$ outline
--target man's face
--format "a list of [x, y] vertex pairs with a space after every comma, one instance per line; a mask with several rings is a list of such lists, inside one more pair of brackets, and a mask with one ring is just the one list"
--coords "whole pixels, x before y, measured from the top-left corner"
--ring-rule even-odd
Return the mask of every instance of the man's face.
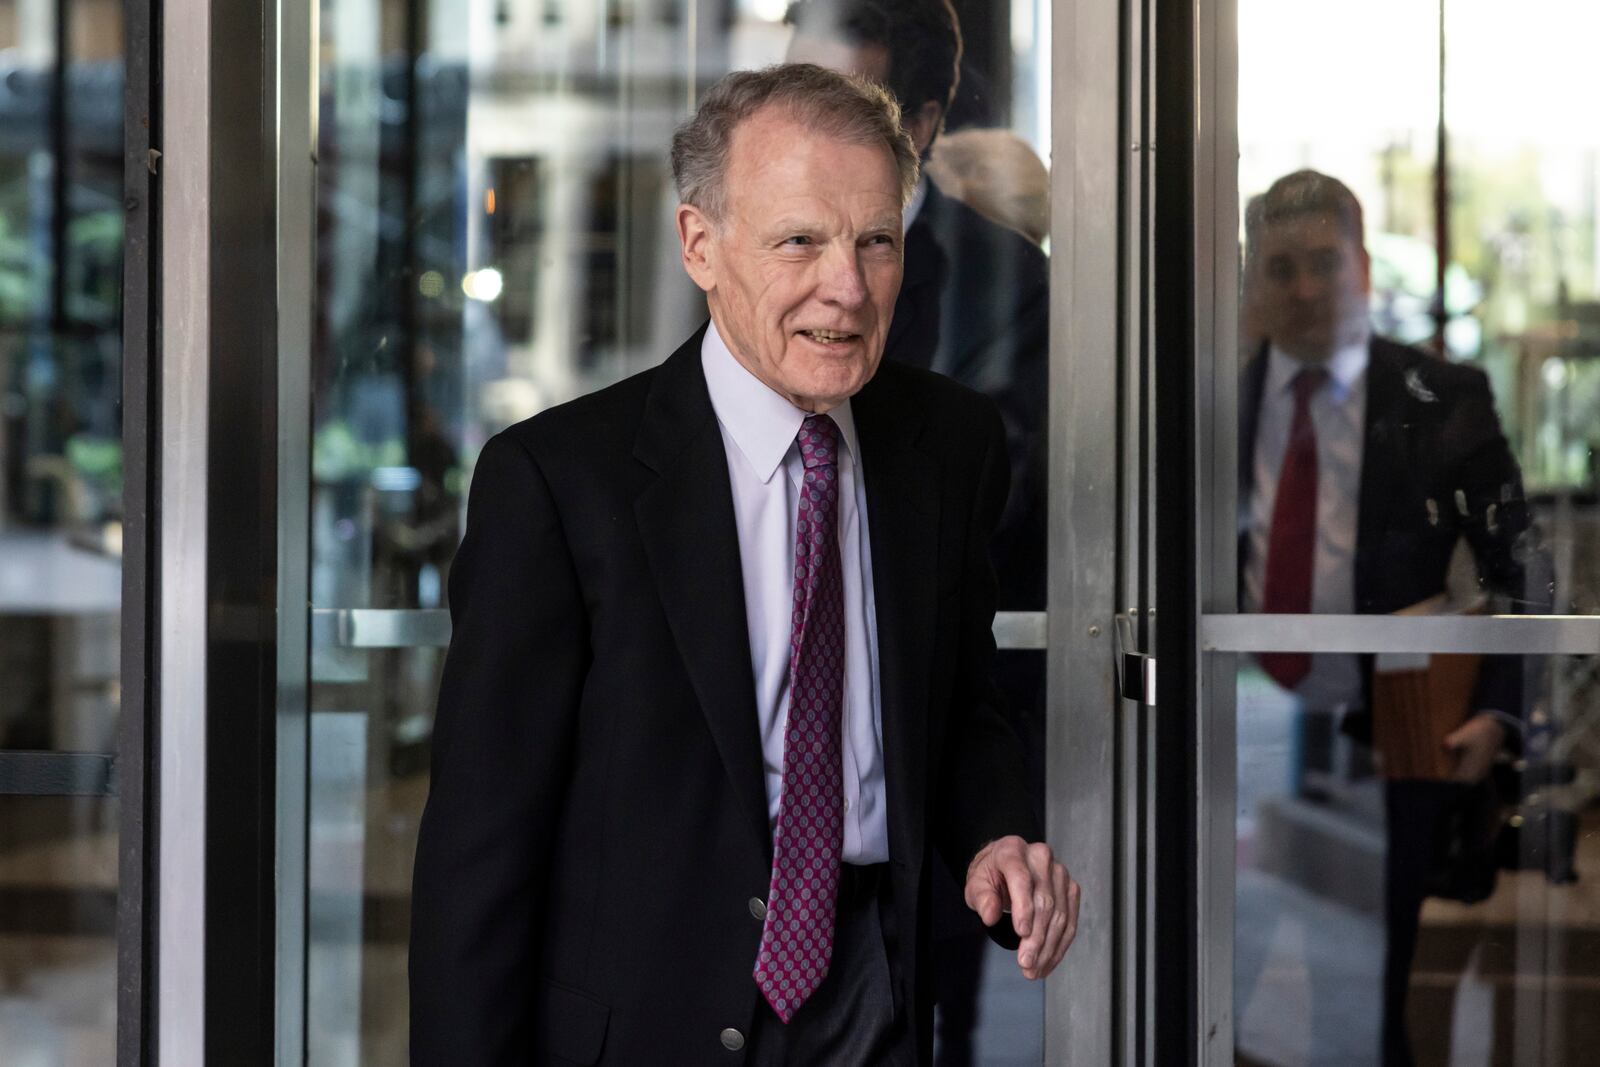
[[1363, 247], [1347, 235], [1335, 217], [1310, 214], [1263, 226], [1257, 258], [1261, 313], [1267, 337], [1289, 356], [1308, 362], [1325, 362], [1340, 346], [1360, 341], [1366, 329], [1370, 287], [1370, 261]]
[[901, 184], [889, 147], [854, 145], [816, 134], [778, 110], [766, 108], [734, 130], [725, 179], [725, 217], [715, 222], [690, 205], [679, 206], [677, 219], [686, 270], [707, 295], [712, 318], [737, 359], [759, 379], [803, 410], [825, 412], [857, 392], [871, 379], [880, 362], [902, 276]]

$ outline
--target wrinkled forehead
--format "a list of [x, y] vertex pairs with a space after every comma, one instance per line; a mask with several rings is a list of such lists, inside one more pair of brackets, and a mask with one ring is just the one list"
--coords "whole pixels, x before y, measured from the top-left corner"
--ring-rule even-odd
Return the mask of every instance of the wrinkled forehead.
[[821, 205], [856, 206], [880, 197], [898, 207], [900, 200], [900, 184], [894, 156], [887, 145], [864, 143], [813, 129], [791, 116], [758, 114], [736, 128], [731, 140], [724, 193], [734, 213], [749, 216], [769, 215], [789, 203], [809, 199]]

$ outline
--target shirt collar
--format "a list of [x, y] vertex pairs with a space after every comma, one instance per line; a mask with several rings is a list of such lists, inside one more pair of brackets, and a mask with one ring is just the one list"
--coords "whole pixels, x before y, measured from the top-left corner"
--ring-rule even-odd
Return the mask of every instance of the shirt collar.
[[928, 195], [928, 179], [925, 174], [920, 174], [911, 199], [903, 211], [903, 230], [909, 231], [920, 213]]
[[[1369, 337], [1364, 336], [1357, 342], [1353, 342], [1338, 349], [1324, 365], [1337, 398], [1344, 399], [1366, 371], [1369, 360]], [[1269, 396], [1289, 392], [1296, 375], [1307, 365], [1282, 351], [1276, 344], [1269, 347], [1269, 361], [1265, 388]]]
[[[796, 407], [752, 374], [732, 353], [713, 322], [708, 326], [702, 343], [701, 358], [711, 402], [717, 418], [763, 484], [769, 482], [794, 444], [805, 418], [811, 414]], [[839, 428], [841, 440], [852, 457], [860, 456], [849, 399], [827, 412]]]

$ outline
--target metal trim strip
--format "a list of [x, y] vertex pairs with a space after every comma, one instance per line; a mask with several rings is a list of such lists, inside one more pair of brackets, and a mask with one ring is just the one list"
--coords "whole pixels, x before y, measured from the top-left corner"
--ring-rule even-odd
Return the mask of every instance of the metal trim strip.
[[47, 796], [117, 796], [116, 755], [108, 753], [10, 751], [0, 753], [0, 795]]
[[1600, 616], [1544, 616], [1522, 615], [1476, 616], [1305, 615], [1218, 614], [1201, 616], [1202, 648], [1206, 653], [1304, 651], [1339, 653], [1394, 653], [1551, 655], [1600, 655]]
[[[448, 646], [451, 632], [449, 611], [442, 609], [398, 609], [316, 608], [311, 611], [311, 640], [314, 647], [381, 649]], [[1044, 612], [996, 612], [993, 629], [997, 648], [1003, 650], [1045, 650], [1048, 646], [1048, 615]]]

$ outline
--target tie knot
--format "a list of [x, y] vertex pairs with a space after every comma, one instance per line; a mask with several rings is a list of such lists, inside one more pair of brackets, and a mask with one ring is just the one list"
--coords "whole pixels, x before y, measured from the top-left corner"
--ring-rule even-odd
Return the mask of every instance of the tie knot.
[[835, 466], [837, 462], [838, 427], [831, 417], [825, 414], [808, 416], [804, 421], [797, 437], [804, 467], [808, 469], [824, 466]]
[[1328, 378], [1328, 371], [1322, 367], [1308, 367], [1299, 371], [1292, 383], [1297, 403], [1304, 404], [1321, 388]]

